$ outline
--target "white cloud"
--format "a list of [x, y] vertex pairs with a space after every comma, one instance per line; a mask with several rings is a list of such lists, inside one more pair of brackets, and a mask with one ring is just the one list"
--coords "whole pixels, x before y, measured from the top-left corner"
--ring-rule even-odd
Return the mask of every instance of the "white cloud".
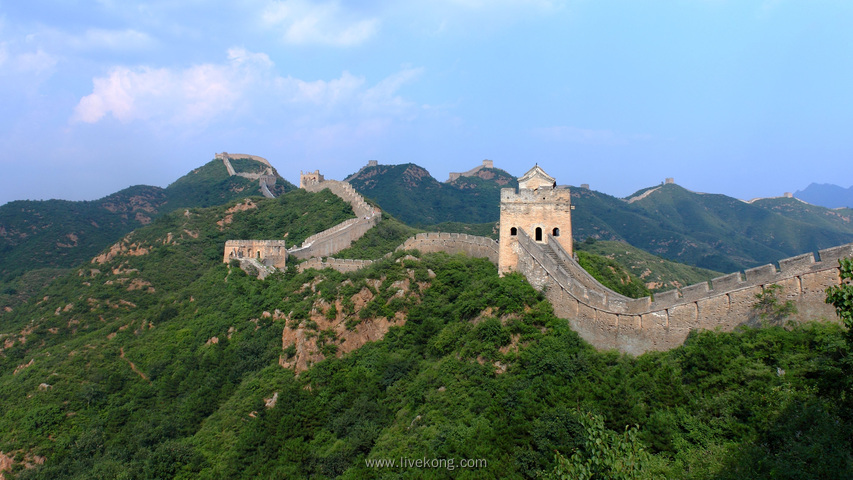
[[0, 66], [2, 66], [6, 61], [8, 57], [7, 47], [5, 42], [0, 42]]
[[241, 48], [228, 49], [226, 62], [219, 64], [203, 64], [181, 69], [141, 67], [114, 67], [106, 76], [93, 78], [93, 92], [79, 100], [72, 117], [72, 122], [97, 123], [109, 115], [124, 123], [140, 120], [150, 120], [160, 123], [187, 125], [211, 123], [221, 114], [241, 115], [267, 111], [288, 117], [287, 122], [299, 117], [302, 125], [324, 125], [340, 121], [357, 122], [367, 118], [410, 117], [419, 109], [399, 95], [400, 89], [423, 73], [421, 68], [407, 68], [369, 86], [364, 78], [345, 71], [336, 79], [311, 81], [275, 75], [273, 63], [266, 54], [251, 52]]
[[40, 49], [33, 52], [28, 52], [15, 55], [11, 58], [11, 65], [18, 71], [26, 73], [31, 73], [40, 74], [50, 70], [55, 66], [58, 61], [57, 57], [47, 53]]
[[412, 81], [418, 77], [423, 73], [423, 68], [407, 68], [384, 79], [375, 86], [367, 90], [364, 94], [363, 99], [363, 103], [366, 108], [382, 108], [384, 107], [403, 108], [411, 106], [411, 104], [396, 94], [403, 85]]
[[72, 120], [94, 124], [109, 114], [122, 122], [127, 122], [138, 119], [161, 118], [169, 122], [187, 123], [194, 122], [206, 122], [219, 113], [231, 110], [252, 84], [256, 83], [263, 72], [271, 67], [272, 63], [265, 54], [256, 54], [240, 49], [230, 49], [228, 53], [228, 62], [224, 64], [204, 64], [177, 71], [166, 69], [116, 67], [111, 70], [108, 76], [93, 79], [94, 88], [92, 94], [82, 98], [75, 109]]
[[81, 35], [67, 37], [67, 44], [74, 48], [84, 50], [112, 50], [117, 51], [140, 50], [146, 49], [155, 45], [156, 41], [146, 33], [132, 29], [120, 30], [89, 29]]
[[267, 28], [282, 29], [284, 41], [290, 44], [317, 44], [346, 47], [360, 44], [371, 38], [377, 33], [380, 22], [378, 18], [358, 18], [345, 10], [337, 0], [333, 0], [323, 3], [314, 3], [303, 0], [278, 0], [270, 3], [262, 14], [262, 22]]
[[285, 94], [285, 98], [292, 102], [303, 102], [317, 105], [332, 106], [352, 97], [361, 89], [365, 82], [365, 78], [354, 76], [345, 70], [340, 78], [329, 80], [306, 81], [289, 77], [278, 79], [277, 83], [280, 90]]

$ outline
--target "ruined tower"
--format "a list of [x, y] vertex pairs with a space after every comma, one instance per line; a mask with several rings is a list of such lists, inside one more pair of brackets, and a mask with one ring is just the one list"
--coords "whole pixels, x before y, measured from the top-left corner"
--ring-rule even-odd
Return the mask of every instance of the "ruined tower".
[[555, 179], [547, 174], [542, 168], [537, 165], [518, 179], [519, 189], [506, 188], [501, 190], [499, 246], [499, 271], [501, 275], [517, 270], [518, 260], [518, 236], [522, 231], [533, 240], [540, 243], [547, 243], [551, 237], [558, 242], [568, 254], [572, 255], [571, 204], [571, 196], [568, 188], [558, 188]]
[[300, 171], [300, 188], [306, 188], [307, 185], [311, 185], [324, 182], [324, 175], [320, 174], [319, 169], [312, 172], [304, 172]]

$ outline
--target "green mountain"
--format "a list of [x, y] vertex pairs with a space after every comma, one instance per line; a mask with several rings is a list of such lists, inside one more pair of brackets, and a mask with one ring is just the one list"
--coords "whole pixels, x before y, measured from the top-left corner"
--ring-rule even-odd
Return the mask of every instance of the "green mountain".
[[[597, 241], [589, 237], [583, 242], [576, 242], [575, 248], [580, 256], [581, 252], [592, 254], [612, 260], [632, 276], [642, 282], [647, 289], [652, 292], [658, 292], [675, 289], [709, 280], [723, 275], [723, 273], [704, 269], [664, 259], [623, 242], [605, 241]], [[591, 270], [585, 264], [584, 269]]]
[[720, 272], [731, 272], [773, 262], [780, 259], [853, 241], [853, 226], [840, 218], [833, 218], [832, 211], [818, 207], [797, 210], [798, 214], [776, 210], [761, 202], [751, 204], [723, 195], [694, 193], [673, 183], [641, 190], [625, 200], [587, 189], [574, 188], [572, 195], [575, 208], [573, 212], [573, 237], [579, 241], [589, 238], [624, 242], [661, 257], [682, 263]]
[[[816, 207], [808, 216], [805, 209], [801, 209], [799, 217], [745, 202], [724, 195], [695, 193], [674, 184], [666, 184], [630, 204], [641, 209], [650, 217], [658, 219], [660, 229], [684, 235], [692, 243], [698, 246], [693, 252], [685, 251], [688, 245], [673, 245], [658, 239], [645, 244], [628, 241], [634, 245], [661, 256], [705, 268], [727, 272], [772, 262], [782, 258], [846, 243], [853, 241], [853, 224], [833, 220], [826, 216], [826, 209]], [[696, 250], [713, 253], [697, 255]]]
[[407, 224], [415, 226], [433, 225], [444, 222], [481, 223], [498, 221], [499, 215], [500, 188], [517, 187], [516, 178], [502, 170], [493, 168], [482, 168], [473, 176], [462, 176], [450, 182], [442, 183], [433, 178], [427, 170], [414, 164], [367, 166], [348, 177], [348, 182], [362, 195], [373, 200], [392, 215]]
[[[749, 203], [722, 195], [695, 193], [673, 184], [644, 188], [625, 200], [596, 191], [573, 187], [573, 236], [577, 242], [588, 238], [624, 242], [666, 259], [718, 272], [731, 272], [769, 263], [780, 259], [853, 241], [853, 216], [849, 209], [832, 210], [803, 203], [793, 199], [763, 199]], [[516, 178], [500, 169], [480, 168], [474, 176], [461, 176], [448, 183], [437, 182], [425, 169], [413, 164], [367, 166], [349, 177], [354, 188], [408, 225], [425, 226], [443, 231], [493, 236], [494, 224], [499, 218], [500, 188], [517, 187]]]
[[[16, 201], [0, 206], [0, 285], [8, 285], [25, 272], [46, 268], [71, 268], [90, 258], [134, 229], [150, 223], [159, 216], [177, 209], [218, 205], [240, 198], [261, 195], [257, 181], [239, 176], [230, 176], [221, 160], [213, 160], [177, 180], [166, 188], [140, 185], [130, 187], [98, 200], [90, 201]], [[237, 172], [250, 174], [263, 172], [267, 166], [249, 159], [236, 159], [231, 162]], [[275, 172], [277, 182], [273, 193], [280, 194], [296, 188]]]
[[[222, 247], [228, 238], [285, 238], [292, 245], [353, 215], [351, 207], [332, 194], [295, 190], [273, 199], [173, 211], [130, 233], [92, 262], [63, 275], [0, 320], [0, 457], [6, 478], [26, 479], [417, 478], [535, 478], [559, 466], [588, 469], [605, 478], [631, 478], [623, 469], [628, 465], [634, 478], [734, 479], [741, 478], [848, 478], [853, 475], [851, 387], [843, 328], [833, 324], [810, 324], [790, 328], [747, 329], [736, 333], [694, 332], [682, 348], [635, 357], [594, 350], [554, 316], [550, 304], [519, 275], [500, 276], [488, 260], [400, 251], [356, 273], [289, 269], [259, 280], [222, 261]], [[365, 235], [353, 248], [369, 247], [375, 240]]]
[[776, 197], [751, 200], [750, 204], [779, 214], [790, 219], [829, 229], [844, 231], [853, 231], [853, 208], [828, 208], [804, 202], [796, 198]]

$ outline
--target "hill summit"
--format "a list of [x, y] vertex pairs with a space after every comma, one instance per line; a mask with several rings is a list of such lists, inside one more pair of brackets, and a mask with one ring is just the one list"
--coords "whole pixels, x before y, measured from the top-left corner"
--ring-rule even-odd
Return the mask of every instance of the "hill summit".
[[265, 186], [268, 193], [275, 197], [296, 187], [280, 176], [266, 160], [256, 156], [231, 154], [224, 161], [220, 153], [215, 159], [189, 172], [165, 188], [143, 185], [132, 186], [100, 199], [91, 201], [74, 201], [56, 200], [38, 201], [24, 200], [9, 202], [0, 208], [0, 282], [10, 281], [27, 271], [44, 268], [70, 268], [90, 258], [134, 229], [148, 224], [160, 216], [179, 208], [207, 207], [222, 204], [251, 195], [262, 195]]
[[359, 193], [374, 200], [393, 216], [408, 224], [418, 226], [433, 225], [444, 222], [481, 223], [496, 222], [499, 216], [500, 188], [517, 187], [517, 182], [514, 176], [499, 168], [494, 168], [492, 161], [486, 160], [483, 164], [463, 173], [451, 173], [447, 182], [439, 182], [423, 167], [410, 163], [398, 165], [381, 165], [373, 161], [346, 179]]

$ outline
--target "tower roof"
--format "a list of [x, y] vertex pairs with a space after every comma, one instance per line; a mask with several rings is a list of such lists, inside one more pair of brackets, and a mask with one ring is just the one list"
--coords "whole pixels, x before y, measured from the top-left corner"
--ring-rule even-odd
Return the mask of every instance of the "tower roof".
[[536, 189], [542, 186], [553, 186], [556, 182], [555, 178], [554, 178], [549, 175], [537, 164], [522, 176], [523, 177], [518, 178], [519, 189]]

